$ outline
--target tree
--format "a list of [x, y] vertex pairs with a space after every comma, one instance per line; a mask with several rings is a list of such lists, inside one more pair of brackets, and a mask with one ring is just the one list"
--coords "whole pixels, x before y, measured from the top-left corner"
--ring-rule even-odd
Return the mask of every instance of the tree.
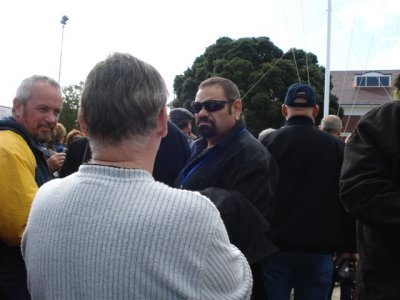
[[84, 82], [81, 81], [79, 84], [73, 85], [69, 85], [63, 88], [63, 108], [59, 120], [59, 122], [63, 124], [68, 132], [73, 129], [79, 129], [79, 125], [77, 121], [77, 115], [79, 107], [80, 100], [83, 88]]
[[[222, 37], [217, 40], [215, 44], [207, 47], [204, 53], [196, 58], [192, 66], [181, 75], [176, 76], [174, 82], [174, 91], [176, 98], [171, 105], [175, 107], [181, 107], [190, 108], [190, 104], [195, 98], [198, 85], [204, 80], [212, 76], [220, 76], [228, 78], [237, 84], [242, 96], [243, 112], [248, 128], [256, 137], [261, 130], [267, 128], [278, 128], [283, 124], [284, 120], [281, 114], [281, 107], [288, 87], [294, 82], [310, 83], [316, 90], [318, 103], [321, 107], [317, 122], [322, 118], [323, 106], [324, 74], [324, 68], [318, 65], [317, 57], [313, 54], [297, 49], [291, 49], [286, 53], [274, 45], [268, 37], [248, 38], [242, 38], [234, 40], [228, 37]], [[330, 96], [330, 113], [336, 113], [339, 108], [336, 97]]]

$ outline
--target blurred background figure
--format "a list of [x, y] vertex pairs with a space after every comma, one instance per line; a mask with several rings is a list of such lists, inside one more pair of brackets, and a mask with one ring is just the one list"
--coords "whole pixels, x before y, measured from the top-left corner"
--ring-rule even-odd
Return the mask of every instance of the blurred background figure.
[[190, 146], [192, 145], [194, 136], [192, 136], [192, 120], [194, 119], [194, 115], [188, 110], [184, 108], [180, 107], [182, 108], [176, 108], [172, 110], [169, 114], [169, 117], [170, 121], [174, 123], [185, 135]]
[[269, 134], [277, 130], [273, 128], [269, 128], [262, 130], [259, 134], [258, 139], [260, 142]]
[[68, 132], [65, 142], [67, 146], [67, 148], [69, 144], [78, 139], [83, 137], [84, 136], [81, 131], [76, 129], [72, 129], [72, 130]]
[[65, 151], [64, 144], [65, 139], [66, 135], [66, 130], [62, 123], [57, 123], [57, 124], [54, 130], [54, 136], [53, 147], [56, 152], [60, 153]]
[[340, 134], [342, 130], [342, 121], [338, 116], [334, 115], [328, 115], [322, 119], [321, 122], [320, 129], [336, 137], [340, 137]]

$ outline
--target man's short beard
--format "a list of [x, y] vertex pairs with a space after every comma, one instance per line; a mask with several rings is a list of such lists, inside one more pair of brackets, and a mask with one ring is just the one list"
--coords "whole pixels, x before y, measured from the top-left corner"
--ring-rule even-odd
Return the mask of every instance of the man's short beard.
[[212, 138], [216, 136], [217, 135], [217, 131], [215, 126], [214, 124], [211, 124], [207, 125], [203, 125], [199, 126], [197, 130], [198, 134], [204, 138]]
[[40, 142], [43, 143], [47, 143], [51, 142], [53, 138], [51, 133], [45, 134], [39, 134], [36, 139]]

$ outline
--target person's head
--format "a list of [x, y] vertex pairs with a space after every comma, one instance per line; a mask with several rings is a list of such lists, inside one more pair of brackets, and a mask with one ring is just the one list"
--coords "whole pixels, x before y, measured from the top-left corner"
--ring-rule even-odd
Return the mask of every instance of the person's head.
[[54, 140], [61, 144], [63, 144], [66, 136], [66, 130], [62, 123], [57, 123], [55, 128], [54, 131]]
[[318, 114], [319, 110], [319, 107], [316, 103], [316, 96], [314, 90], [311, 86], [304, 84], [296, 83], [291, 85], [288, 89], [285, 99], [284, 103], [282, 106], [282, 112], [283, 116], [287, 119], [294, 116], [303, 116], [308, 117], [314, 120]]
[[160, 140], [167, 133], [167, 119], [166, 104], [168, 93], [164, 80], [155, 68], [129, 54], [115, 53], [97, 64], [90, 72], [86, 79], [82, 94], [80, 110], [78, 118], [83, 132], [91, 141], [92, 145], [115, 145], [128, 140], [133, 143], [144, 145], [149, 136], [154, 133], [159, 135]]
[[266, 136], [275, 131], [277, 130], [273, 128], [268, 128], [263, 130], [259, 133], [258, 140], [261, 141], [266, 137]]
[[342, 130], [342, 121], [338, 116], [334, 115], [328, 115], [322, 119], [321, 122], [320, 129], [324, 131], [333, 135], [334, 136], [339, 137]]
[[220, 140], [240, 119], [242, 111], [242, 106], [239, 89], [231, 80], [220, 77], [214, 77], [207, 79], [200, 84], [197, 92], [195, 102], [193, 102], [197, 127], [197, 132], [208, 141], [209, 146], [211, 146]]
[[192, 126], [191, 123], [194, 118], [194, 116], [191, 112], [184, 108], [180, 107], [181, 108], [176, 108], [170, 111], [169, 115], [169, 119], [179, 128], [184, 132], [187, 134], [190, 134]]
[[66, 137], [65, 143], [66, 142], [67, 146], [68, 145], [74, 141], [78, 139], [83, 137], [84, 136], [82, 132], [81, 131], [76, 129], [73, 129], [69, 131]]
[[26, 130], [32, 137], [41, 142], [49, 142], [52, 138], [52, 133], [58, 121], [59, 116], [61, 112], [63, 103], [60, 86], [58, 82], [51, 78], [46, 76], [35, 75], [28, 78], [24, 79], [18, 88], [13, 103], [13, 116], [17, 123], [26, 129]]

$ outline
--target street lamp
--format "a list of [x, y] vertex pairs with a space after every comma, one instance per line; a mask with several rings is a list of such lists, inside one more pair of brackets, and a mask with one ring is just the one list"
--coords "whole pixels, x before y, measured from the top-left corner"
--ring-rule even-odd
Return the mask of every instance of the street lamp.
[[64, 17], [63, 15], [60, 22], [62, 25], [62, 32], [61, 43], [60, 58], [59, 69], [59, 73], [58, 80], [60, 84], [61, 74], [62, 56], [63, 48], [63, 44], [64, 28], [66, 24], [69, 19], [65, 14]]

